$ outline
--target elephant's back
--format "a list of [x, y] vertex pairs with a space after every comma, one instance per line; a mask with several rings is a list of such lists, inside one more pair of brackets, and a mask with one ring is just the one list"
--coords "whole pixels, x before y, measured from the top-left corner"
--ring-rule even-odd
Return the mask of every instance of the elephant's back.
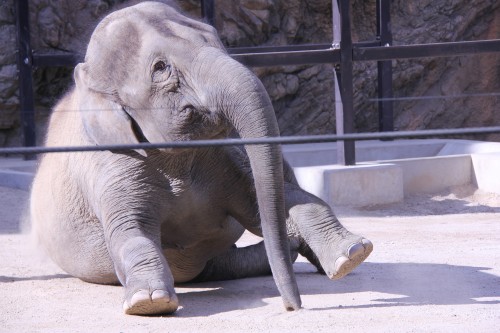
[[88, 143], [83, 134], [83, 127], [80, 112], [83, 112], [79, 109], [78, 102], [78, 95], [76, 90], [73, 89], [65, 95], [64, 95], [54, 108], [51, 115], [48, 126], [45, 139], [45, 146], [59, 147], [68, 146], [76, 146], [89, 144]]

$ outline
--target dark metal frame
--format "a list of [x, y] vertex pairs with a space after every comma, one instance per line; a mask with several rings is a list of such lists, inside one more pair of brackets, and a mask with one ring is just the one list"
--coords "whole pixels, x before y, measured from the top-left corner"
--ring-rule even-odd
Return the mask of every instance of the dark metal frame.
[[[235, 48], [227, 50], [237, 60], [248, 66], [258, 67], [263, 66], [335, 63], [336, 111], [337, 135], [345, 138], [338, 145], [338, 160], [340, 164], [351, 165], [356, 164], [354, 142], [356, 136], [349, 137], [354, 131], [353, 86], [353, 61], [377, 61], [378, 74], [377, 78], [378, 90], [379, 128], [380, 132], [393, 131], [393, 121], [392, 60], [425, 57], [442, 57], [500, 51], [500, 39], [398, 46], [392, 46], [392, 38], [390, 8], [390, 0], [376, 0], [377, 29], [375, 40], [369, 42], [353, 43], [351, 37], [350, 0], [332, 0], [334, 36], [333, 44], [319, 44], [290, 46]], [[47, 54], [34, 52], [31, 48], [30, 41], [29, 15], [28, 0], [16, 0], [18, 55], [19, 93], [24, 147], [32, 147], [36, 145], [33, 83], [32, 72], [34, 67], [72, 67], [80, 60], [78, 55], [60, 52]], [[202, 16], [209, 24], [214, 24], [215, 11], [214, 0], [201, 0]]]
[[33, 85], [32, 73], [33, 63], [32, 51], [30, 43], [29, 13], [28, 2], [22, 0], [16, 2], [17, 26], [17, 33], [18, 51], [17, 55], [18, 61], [19, 92], [20, 108], [20, 119], [23, 132], [23, 146], [34, 146], [36, 141], [35, 134], [35, 119], [34, 108]]

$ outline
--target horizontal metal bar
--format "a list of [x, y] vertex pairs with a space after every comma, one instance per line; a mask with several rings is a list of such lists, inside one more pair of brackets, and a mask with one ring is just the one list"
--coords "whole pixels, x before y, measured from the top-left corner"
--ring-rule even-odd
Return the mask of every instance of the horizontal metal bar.
[[[483, 40], [477, 41], [425, 44], [398, 46], [375, 46], [378, 42], [365, 42], [353, 43], [353, 61], [371, 61], [428, 57], [439, 57], [492, 52], [500, 52], [500, 40]], [[340, 50], [331, 48], [330, 44], [306, 44], [304, 45], [296, 45], [269, 47], [229, 48], [228, 52], [233, 58], [250, 67], [330, 63], [340, 63]], [[71, 53], [33, 53], [33, 65], [39, 67], [72, 67], [82, 60], [82, 56]]]
[[83, 61], [83, 57], [77, 54], [73, 53], [66, 52], [56, 53], [41, 53], [35, 52], [37, 53], [33, 53], [33, 66], [38, 67], [73, 67], [80, 62]]
[[[251, 67], [285, 65], [309, 64], [328, 63], [338, 63], [340, 58], [339, 51], [331, 48], [331, 44], [307, 44], [303, 45], [299, 45], [264, 47], [232, 48], [228, 49], [228, 53], [237, 60]], [[37, 67], [73, 67], [79, 62], [83, 61], [83, 57], [77, 54], [71, 53], [40, 53], [38, 52], [33, 54], [33, 65]]]
[[242, 47], [228, 48], [227, 50], [229, 54], [234, 55], [238, 54], [257, 53], [280, 52], [300, 51], [315, 50], [324, 50], [332, 48], [332, 44], [301, 44], [299, 45], [294, 45], [272, 46], [264, 46]]
[[368, 99], [369, 102], [388, 101], [397, 101], [420, 100], [427, 100], [448, 99], [471, 98], [490, 97], [495, 98], [500, 96], [500, 92], [490, 92], [486, 93], [468, 93], [464, 94], [446, 95], [436, 95], [420, 96], [410, 97], [412, 96], [381, 98], [372, 98]]
[[295, 144], [314, 143], [361, 140], [379, 140], [410, 138], [435, 137], [458, 135], [466, 135], [483, 134], [500, 133], [500, 126], [488, 127], [457, 129], [439, 129], [431, 130], [409, 131], [374, 133], [355, 133], [339, 135], [294, 136], [276, 137], [253, 139], [231, 139], [201, 140], [178, 142], [111, 145], [91, 146], [29, 147], [16, 147], [0, 148], [0, 154], [33, 154], [50, 153], [73, 152], [108, 151], [124, 151], [136, 149], [188, 148], [212, 147], [217, 146], [252, 145], [267, 144]]
[[380, 41], [378, 40], [374, 40], [376, 41], [367, 41], [357, 42], [353, 42], [353, 47], [359, 47], [357, 48], [366, 47], [375, 47], [380, 46]]
[[463, 55], [493, 52], [500, 52], [500, 38], [493, 40], [488, 40], [442, 43], [422, 44], [398, 46], [359, 47], [355, 47], [353, 51], [353, 61], [377, 61], [382, 60], [405, 59], [427, 57], [442, 57]]
[[[353, 61], [372, 61], [429, 57], [440, 57], [493, 52], [500, 52], [500, 40], [483, 40], [475, 41], [423, 44], [396, 46], [379, 46], [379, 41], [372, 41], [353, 43]], [[234, 58], [247, 66], [254, 67], [307, 64], [334, 63], [340, 63], [340, 51], [327, 44], [304, 44], [302, 45], [270, 46], [260, 47], [229, 48], [228, 53]], [[34, 52], [33, 57], [33, 65], [37, 67], [72, 67], [83, 60], [83, 56], [77, 54], [64, 52], [58, 53], [46, 53]]]
[[340, 62], [340, 50], [331, 48], [332, 49], [295, 51], [273, 52], [250, 53], [240, 54], [233, 54], [232, 57], [243, 64], [250, 67], [263, 67], [268, 66], [291, 65], [313, 64], [332, 63], [336, 63]]

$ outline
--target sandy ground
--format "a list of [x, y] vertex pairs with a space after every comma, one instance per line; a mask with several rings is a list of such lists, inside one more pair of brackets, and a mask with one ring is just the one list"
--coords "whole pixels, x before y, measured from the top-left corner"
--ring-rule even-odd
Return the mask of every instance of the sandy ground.
[[[343, 207], [335, 208], [341, 221], [353, 231], [364, 235], [373, 241], [375, 248], [369, 259], [341, 281], [331, 281], [316, 273], [313, 267], [302, 258], [294, 265], [303, 301], [303, 309], [296, 312], [285, 312], [271, 277], [267, 277], [181, 286], [176, 289], [182, 306], [175, 315], [166, 317], [138, 317], [123, 315], [121, 309], [122, 292], [121, 287], [93, 285], [68, 276], [33, 247], [22, 223], [28, 193], [19, 190], [0, 188], [0, 332], [289, 332], [498, 332], [500, 325], [500, 197], [476, 191], [468, 186], [435, 195], [423, 195], [407, 199], [404, 203], [358, 209]], [[246, 235], [242, 243], [255, 242], [252, 236]]]

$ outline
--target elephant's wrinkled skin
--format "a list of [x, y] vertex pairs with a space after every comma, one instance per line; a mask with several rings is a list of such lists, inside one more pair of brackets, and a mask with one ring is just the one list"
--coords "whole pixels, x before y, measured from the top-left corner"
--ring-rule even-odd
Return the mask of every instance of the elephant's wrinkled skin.
[[[124, 311], [129, 314], [156, 314], [173, 312], [179, 306], [173, 283], [246, 277], [272, 273], [288, 310], [301, 308], [300, 298], [291, 266], [290, 253], [301, 253], [331, 278], [342, 277], [366, 258], [373, 248], [369, 241], [351, 234], [340, 224], [326, 204], [299, 188], [289, 166], [284, 164], [279, 146], [257, 145], [240, 149], [235, 147], [187, 149], [170, 149], [49, 154], [42, 157], [32, 188], [31, 209], [33, 229], [42, 245], [54, 261], [69, 274], [89, 282], [106, 284], [121, 283], [125, 289]], [[57, 104], [50, 120], [46, 142], [48, 146], [74, 146], [223, 138], [233, 129], [243, 138], [279, 136], [273, 108], [261, 83], [252, 73], [227, 55], [212, 27], [185, 17], [167, 5], [154, 2], [146, 2], [110, 14], [99, 24], [92, 35], [84, 62], [75, 67], [75, 87]], [[233, 246], [245, 229], [264, 237], [265, 242], [244, 249]]]

